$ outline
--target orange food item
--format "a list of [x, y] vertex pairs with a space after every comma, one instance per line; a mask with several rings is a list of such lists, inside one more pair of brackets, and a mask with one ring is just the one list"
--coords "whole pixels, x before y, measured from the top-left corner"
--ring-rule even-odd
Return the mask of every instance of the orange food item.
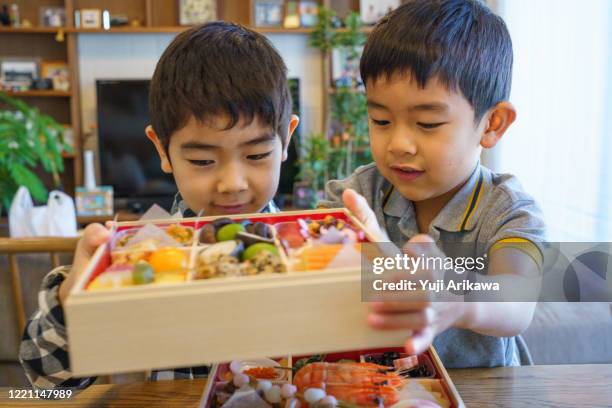
[[244, 371], [244, 373], [255, 378], [260, 379], [275, 379], [277, 376], [276, 369], [273, 367], [254, 367]]
[[186, 252], [178, 248], [170, 247], [162, 248], [153, 252], [149, 258], [149, 262], [155, 273], [162, 272], [171, 272], [182, 271], [188, 267], [188, 258]]
[[[294, 270], [299, 271], [308, 271], [324, 269], [328, 266], [345, 246], [345, 244], [330, 244], [326, 245], [318, 245], [311, 247], [305, 248], [300, 255], [299, 260], [294, 267]], [[362, 250], [360, 244], [355, 244], [354, 248], [358, 251]]]
[[297, 386], [299, 394], [310, 388], [319, 388], [325, 390], [327, 395], [331, 395], [339, 400], [365, 407], [376, 407], [393, 405], [398, 399], [398, 391], [402, 388], [404, 383], [401, 377], [394, 372], [389, 372], [389, 368], [371, 363], [336, 363], [317, 362], [306, 365], [294, 375], [293, 383]]

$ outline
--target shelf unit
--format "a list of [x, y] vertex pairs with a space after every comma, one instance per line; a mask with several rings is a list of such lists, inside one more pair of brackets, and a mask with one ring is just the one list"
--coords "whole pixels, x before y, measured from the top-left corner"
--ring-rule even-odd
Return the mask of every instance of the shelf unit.
[[[14, 92], [9, 94], [24, 99], [61, 123], [71, 127], [74, 135], [74, 154], [64, 154], [65, 171], [62, 177], [63, 188], [72, 195], [76, 186], [82, 185], [82, 150], [83, 132], [81, 120], [81, 105], [79, 85], [79, 68], [77, 39], [80, 34], [97, 35], [128, 34], [136, 35], [168, 33], [177, 34], [191, 27], [178, 25], [178, 0], [15, 0], [20, 10], [21, 21], [28, 20], [33, 27], [0, 27], [0, 57], [36, 57], [43, 60], [66, 61], [69, 69], [71, 87], [70, 92], [33, 90], [21, 92]], [[308, 35], [314, 28], [262, 28], [254, 27], [254, 0], [217, 0], [217, 14], [219, 19], [240, 23], [266, 35]], [[74, 10], [91, 9], [108, 10], [113, 14], [125, 14], [130, 21], [139, 20], [139, 26], [114, 27], [108, 30], [79, 28], [74, 26]], [[64, 7], [66, 15], [66, 27], [43, 27], [39, 20], [40, 8], [45, 6]], [[341, 18], [351, 11], [359, 11], [359, 0], [318, 0], [319, 4], [334, 9]], [[326, 83], [322, 85], [326, 91], [322, 103], [325, 112], [328, 106], [327, 97], [331, 85], [330, 70], [330, 56], [322, 54], [322, 73]], [[51, 179], [41, 174], [49, 187]]]

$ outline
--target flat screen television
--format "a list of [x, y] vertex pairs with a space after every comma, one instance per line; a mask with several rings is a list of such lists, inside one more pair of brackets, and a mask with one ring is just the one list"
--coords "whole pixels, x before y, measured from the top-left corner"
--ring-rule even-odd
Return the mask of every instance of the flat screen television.
[[152, 143], [146, 138], [145, 127], [150, 124], [148, 98], [149, 80], [96, 80], [99, 151], [101, 176], [102, 185], [114, 186], [115, 208], [120, 209], [126, 208], [138, 212], [146, 209], [155, 203], [169, 210], [176, 192], [176, 187], [172, 176], [161, 171], [159, 157]]
[[[155, 203], [169, 211], [177, 190], [172, 176], [161, 172], [159, 157], [152, 143], [146, 138], [144, 129], [149, 123], [148, 91], [150, 80], [96, 80], [99, 151], [102, 184], [114, 187], [115, 209], [128, 209], [138, 212], [145, 210]], [[291, 194], [294, 182], [298, 172], [297, 163], [300, 139], [300, 127], [297, 128], [288, 149], [288, 159], [282, 165], [276, 202], [282, 209], [284, 197]], [[292, 111], [299, 116], [300, 112], [299, 78], [293, 78], [288, 81], [293, 101]]]

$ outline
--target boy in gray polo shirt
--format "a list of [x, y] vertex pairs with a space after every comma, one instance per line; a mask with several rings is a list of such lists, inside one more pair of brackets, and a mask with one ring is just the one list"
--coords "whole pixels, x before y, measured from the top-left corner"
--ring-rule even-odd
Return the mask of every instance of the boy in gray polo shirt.
[[[512, 64], [512, 44], [504, 22], [477, 0], [412, 0], [392, 12], [380, 21], [368, 38], [360, 64], [361, 75], [366, 85], [371, 148], [375, 163], [359, 168], [346, 180], [328, 182], [322, 207], [346, 206], [382, 238], [403, 247], [407, 242], [435, 242], [442, 251], [453, 243], [471, 243], [474, 256], [489, 255], [489, 274], [531, 277], [539, 275], [542, 261], [539, 245], [544, 239], [544, 222], [538, 206], [513, 176], [496, 174], [479, 164], [481, 149], [495, 146], [516, 117], [515, 108], [507, 101], [510, 92]], [[531, 322], [536, 304], [528, 302], [450, 303], [385, 302], [372, 304], [368, 323], [377, 329], [406, 329], [414, 332], [406, 344], [408, 353], [421, 353], [433, 342], [446, 367], [506, 366], [530, 363], [529, 355], [519, 335]]]

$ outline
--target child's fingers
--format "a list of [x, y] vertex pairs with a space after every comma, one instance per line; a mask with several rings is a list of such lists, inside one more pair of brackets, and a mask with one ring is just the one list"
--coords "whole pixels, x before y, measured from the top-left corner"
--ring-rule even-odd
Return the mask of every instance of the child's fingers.
[[375, 235], [374, 239], [378, 242], [388, 241], [388, 239], [379, 226], [375, 214], [369, 206], [365, 198], [352, 189], [346, 189], [343, 193], [342, 197], [345, 207], [354, 214], [357, 218], [369, 231]]
[[75, 257], [73, 265], [77, 267], [85, 267], [82, 264], [87, 262], [93, 255], [96, 249], [102, 244], [108, 241], [110, 237], [110, 231], [100, 224], [95, 223], [89, 225], [85, 228], [84, 233], [76, 248]]
[[375, 216], [373, 212], [368, 205], [364, 197], [357, 193], [352, 189], [346, 189], [343, 193], [342, 197], [345, 205], [362, 223], [366, 224], [371, 223], [373, 218], [375, 221]]
[[416, 312], [402, 313], [370, 313], [368, 317], [368, 322], [372, 328], [380, 330], [391, 330], [404, 329], [418, 331], [425, 330], [432, 320], [431, 314], [433, 310], [429, 309]]
[[63, 304], [71, 289], [75, 283], [78, 277], [84, 270], [97, 248], [102, 244], [107, 242], [110, 237], [110, 231], [100, 224], [90, 224], [85, 229], [82, 237], [79, 241], [75, 252], [71, 271], [65, 281], [60, 284], [58, 296], [60, 303]]
[[408, 301], [404, 302], [400, 301], [384, 301], [382, 302], [372, 302], [370, 306], [371, 310], [375, 313], [399, 313], [406, 312], [419, 311], [428, 308], [432, 303], [428, 301]]
[[83, 237], [80, 243], [82, 243], [82, 251], [86, 254], [93, 255], [98, 246], [106, 242], [110, 237], [110, 231], [106, 228], [100, 224], [96, 223], [86, 226]]
[[414, 333], [411, 337], [405, 344], [405, 349], [407, 354], [413, 355], [417, 355], [425, 352], [428, 348], [433, 342], [435, 335], [434, 329], [430, 325], [422, 330]]

